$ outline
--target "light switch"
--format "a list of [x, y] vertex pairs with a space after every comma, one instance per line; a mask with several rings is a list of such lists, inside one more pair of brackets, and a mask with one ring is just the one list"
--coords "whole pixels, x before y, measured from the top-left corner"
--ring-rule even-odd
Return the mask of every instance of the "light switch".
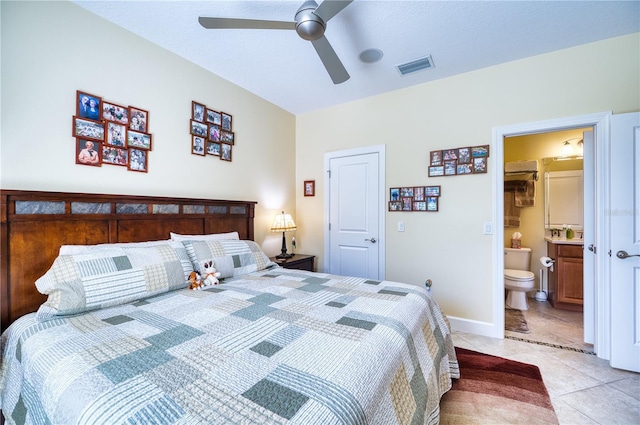
[[399, 232], [404, 232], [405, 230], [405, 223], [403, 221], [399, 221], [397, 225], [398, 231]]
[[483, 234], [488, 235], [494, 234], [493, 233], [493, 223], [491, 222], [484, 222], [483, 225]]

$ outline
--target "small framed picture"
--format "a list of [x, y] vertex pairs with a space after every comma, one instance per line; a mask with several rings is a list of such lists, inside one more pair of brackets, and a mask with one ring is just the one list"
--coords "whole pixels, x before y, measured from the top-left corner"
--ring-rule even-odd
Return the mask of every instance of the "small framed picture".
[[457, 160], [458, 149], [449, 149], [443, 151], [443, 158], [445, 161], [452, 160]]
[[444, 174], [444, 168], [443, 164], [438, 166], [430, 166], [428, 169], [428, 176], [430, 177], [443, 176]]
[[426, 187], [425, 188], [425, 192], [427, 197], [439, 197], [441, 192], [441, 186], [428, 186]]
[[413, 197], [413, 187], [403, 187], [401, 188], [400, 189], [400, 196], [404, 198], [405, 197]]
[[232, 116], [229, 114], [222, 112], [221, 113], [221, 126], [222, 130], [228, 131], [232, 131]]
[[413, 211], [427, 211], [427, 203], [424, 201], [414, 201], [413, 204]]
[[427, 197], [427, 206], [426, 211], [438, 211], [438, 197]]
[[402, 207], [402, 211], [411, 211], [412, 209], [412, 202], [413, 202], [411, 197], [404, 197], [406, 198], [401, 198]]
[[233, 145], [234, 143], [234, 133], [229, 131], [224, 131], [224, 130], [220, 132], [220, 141], [229, 144]]
[[124, 147], [127, 135], [127, 128], [125, 125], [114, 122], [107, 121], [106, 123], [107, 127], [106, 144], [113, 146], [117, 146]]
[[458, 175], [471, 174], [473, 171], [473, 167], [471, 163], [464, 163], [462, 164], [458, 163], [457, 168], [457, 173]]
[[129, 119], [130, 123], [129, 125], [129, 129], [146, 133], [148, 130], [149, 115], [148, 111], [144, 110], [134, 107], [129, 107]]
[[315, 180], [306, 180], [308, 181], [304, 181], [304, 196], [315, 196]]
[[413, 199], [414, 197], [414, 201], [424, 201], [425, 191], [425, 187], [415, 187], [413, 191], [414, 194]]
[[402, 202], [400, 201], [390, 201], [389, 204], [389, 211], [402, 211]]
[[444, 163], [444, 174], [447, 176], [452, 175], [456, 175], [456, 169], [457, 161], [453, 160], [445, 160]]
[[482, 146], [477, 146], [471, 147], [471, 154], [472, 158], [487, 157], [489, 156], [489, 145], [486, 145]]
[[485, 157], [481, 157], [477, 158], [473, 158], [473, 173], [487, 173], [487, 158]]
[[400, 188], [390, 188], [390, 202], [392, 202], [399, 201], [400, 197]]
[[205, 145], [205, 141], [204, 137], [203, 137], [192, 135], [192, 154], [203, 156], [205, 155], [205, 151], [204, 149]]
[[220, 160], [227, 161], [232, 161], [232, 145], [227, 144], [225, 143], [221, 143]]
[[102, 98], [82, 91], [77, 91], [76, 100], [77, 108], [76, 115], [81, 118], [97, 121], [101, 120]]
[[82, 138], [76, 138], [76, 163], [82, 165], [97, 166], [101, 166], [102, 160], [102, 147], [100, 142], [90, 140]]
[[[208, 141], [207, 144], [207, 150], [206, 154], [209, 155], [220, 156], [221, 144], [218, 142], [212, 142]], [[198, 136], [194, 136], [192, 137], [196, 137]]]
[[127, 147], [131, 147], [140, 149], [151, 150], [152, 148], [152, 135], [148, 133], [138, 132], [140, 131], [134, 131], [130, 129], [127, 132]]
[[464, 148], [459, 148], [457, 157], [458, 164], [467, 164], [471, 163], [471, 150], [468, 146]]
[[219, 125], [210, 124], [209, 126], [208, 135], [208, 140], [215, 142], [220, 142], [221, 140], [220, 136], [221, 130]]
[[221, 113], [217, 111], [210, 109], [206, 109], [207, 122], [220, 126], [222, 124], [222, 120]]
[[86, 138], [102, 142], [105, 137], [105, 133], [104, 124], [100, 122], [95, 121], [74, 116], [73, 119], [73, 131], [72, 135], [75, 137], [79, 137]]
[[205, 109], [206, 109], [205, 105], [192, 101], [192, 119], [199, 122], [204, 122], [205, 120]]
[[103, 100], [102, 109], [102, 119], [105, 120], [110, 121], [127, 126], [129, 122], [129, 112], [128, 108], [118, 105], [104, 101]]
[[208, 128], [207, 124], [202, 123], [192, 120], [190, 120], [190, 134], [197, 136], [204, 137], [202, 138], [207, 137], [208, 129]]
[[128, 149], [104, 145], [102, 149], [102, 163], [105, 164], [115, 165], [122, 166], [127, 166], [128, 162]]
[[436, 151], [431, 151], [430, 154], [430, 165], [433, 166], [442, 165], [442, 153], [441, 149]]
[[129, 157], [128, 170], [133, 171], [144, 172], [148, 172], [148, 151], [134, 148], [129, 148]]

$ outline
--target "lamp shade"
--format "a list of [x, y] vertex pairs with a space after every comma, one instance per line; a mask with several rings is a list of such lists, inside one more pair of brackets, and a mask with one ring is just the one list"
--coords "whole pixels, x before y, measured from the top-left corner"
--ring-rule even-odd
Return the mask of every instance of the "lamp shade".
[[298, 229], [290, 214], [286, 214], [283, 212], [275, 216], [271, 229], [272, 232], [281, 232], [292, 231]]

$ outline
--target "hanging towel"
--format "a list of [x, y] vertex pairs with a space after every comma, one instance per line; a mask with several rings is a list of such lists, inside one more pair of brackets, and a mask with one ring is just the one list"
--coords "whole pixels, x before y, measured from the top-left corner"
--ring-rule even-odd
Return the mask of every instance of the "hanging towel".
[[515, 206], [515, 192], [506, 190], [504, 192], [504, 227], [510, 228], [519, 227], [520, 225], [520, 208]]
[[514, 205], [517, 207], [531, 207], [535, 206], [535, 198], [536, 188], [534, 180], [529, 180], [525, 182], [522, 188], [516, 189], [514, 193]]
[[538, 160], [522, 160], [524, 161], [507, 162], [504, 166], [504, 171], [508, 173], [513, 172], [538, 172]]

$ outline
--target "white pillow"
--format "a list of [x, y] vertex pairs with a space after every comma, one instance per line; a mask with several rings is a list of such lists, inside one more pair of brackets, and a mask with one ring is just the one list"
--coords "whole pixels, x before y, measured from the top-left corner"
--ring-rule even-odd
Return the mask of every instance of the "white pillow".
[[201, 235], [183, 235], [170, 232], [171, 241], [199, 240], [203, 241], [210, 240], [240, 240], [238, 231], [234, 232], [222, 233], [213, 234]]
[[89, 253], [98, 250], [102, 250], [115, 247], [122, 248], [131, 248], [150, 247], [169, 243], [172, 240], [162, 240], [158, 241], [148, 241], [142, 242], [122, 243], [87, 245], [62, 245], [59, 252], [59, 255], [73, 255]]

